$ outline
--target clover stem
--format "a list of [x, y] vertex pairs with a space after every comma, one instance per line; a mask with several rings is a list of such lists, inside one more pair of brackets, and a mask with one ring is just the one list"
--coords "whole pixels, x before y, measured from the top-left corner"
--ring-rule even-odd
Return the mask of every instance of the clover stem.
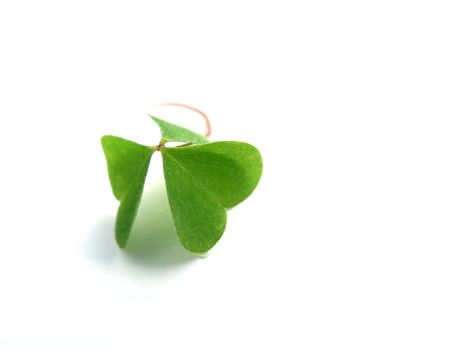
[[156, 146], [155, 147], [155, 151], [160, 151], [163, 146], [165, 145], [166, 141], [167, 140], [161, 139], [158, 145]]
[[185, 108], [189, 110], [193, 111], [199, 114], [203, 117], [205, 121], [206, 131], [204, 136], [208, 139], [212, 132], [211, 125], [209, 119], [205, 113], [198, 109], [182, 103], [172, 102], [170, 103], [161, 103], [157, 105], [160, 106], [172, 106]]

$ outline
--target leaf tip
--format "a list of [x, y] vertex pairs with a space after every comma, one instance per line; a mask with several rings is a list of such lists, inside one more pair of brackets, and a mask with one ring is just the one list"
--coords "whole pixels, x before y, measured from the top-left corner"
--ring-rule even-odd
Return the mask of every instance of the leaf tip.
[[104, 145], [108, 139], [109, 137], [109, 135], [103, 135], [100, 139], [101, 144]]
[[117, 244], [120, 249], [124, 249], [126, 247], [128, 239], [129, 238], [128, 235], [123, 235], [119, 234], [118, 229], [115, 236]]
[[159, 125], [161, 121], [162, 120], [154, 116], [147, 113], [148, 116]]

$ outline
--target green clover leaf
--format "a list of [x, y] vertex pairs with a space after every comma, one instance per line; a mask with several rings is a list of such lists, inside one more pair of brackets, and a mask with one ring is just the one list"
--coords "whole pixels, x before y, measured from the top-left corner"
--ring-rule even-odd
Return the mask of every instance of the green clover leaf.
[[154, 151], [152, 148], [145, 146], [114, 136], [103, 136], [101, 140], [108, 166], [108, 172], [114, 196], [121, 202], [118, 210], [116, 222], [116, 239], [118, 244], [121, 248], [125, 247], [127, 241], [140, 203], [145, 180], [152, 155]]
[[205, 137], [199, 134], [187, 129], [160, 119], [153, 116], [150, 116], [158, 125], [160, 129], [163, 143], [168, 142], [189, 142], [195, 144], [204, 144], [209, 142]]
[[[183, 247], [189, 251], [199, 253], [207, 252], [219, 241], [226, 227], [226, 208], [231, 208], [246, 199], [254, 190], [260, 179], [262, 171], [262, 160], [259, 151], [250, 144], [234, 141], [209, 142], [205, 137], [189, 130], [151, 116], [160, 128], [162, 137], [158, 146], [151, 147], [142, 145], [114, 136], [104, 136], [101, 141], [107, 162], [109, 177], [114, 195], [120, 202], [116, 220], [116, 239], [119, 246], [124, 249], [129, 238], [132, 226], [138, 210], [151, 157], [155, 151], [160, 151], [162, 155], [167, 194], [177, 234]], [[189, 142], [179, 147], [168, 147], [164, 144], [171, 141]]]
[[259, 151], [254, 147], [246, 143], [229, 141], [179, 148], [166, 148], [162, 149], [164, 173], [168, 197], [177, 233], [183, 246], [188, 250], [194, 252], [206, 252], [214, 246], [223, 234], [226, 223], [226, 213], [225, 208], [233, 207], [245, 199], [252, 193], [260, 179], [262, 168], [262, 163]]

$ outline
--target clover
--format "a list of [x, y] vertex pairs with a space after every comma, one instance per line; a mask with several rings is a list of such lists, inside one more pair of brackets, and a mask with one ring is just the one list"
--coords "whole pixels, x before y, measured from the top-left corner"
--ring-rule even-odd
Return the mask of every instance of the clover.
[[164, 177], [169, 204], [177, 235], [183, 247], [193, 253], [203, 253], [209, 251], [219, 240], [225, 231], [227, 218], [226, 210], [235, 206], [247, 198], [256, 188], [262, 173], [262, 159], [259, 151], [251, 144], [235, 141], [222, 141], [210, 142], [208, 138], [210, 134], [210, 124], [205, 114], [189, 106], [178, 104], [173, 105], [185, 107], [200, 113], [206, 118], [207, 132], [205, 136], [150, 115], [151, 119], [160, 127], [161, 139], [157, 146], [146, 146], [115, 136], [107, 135], [102, 137], [101, 142], [106, 159], [109, 177], [113, 194], [120, 203], [116, 217], [115, 234], [118, 246], [123, 249], [127, 244], [140, 203], [151, 158], [155, 152], [160, 152], [162, 156]]

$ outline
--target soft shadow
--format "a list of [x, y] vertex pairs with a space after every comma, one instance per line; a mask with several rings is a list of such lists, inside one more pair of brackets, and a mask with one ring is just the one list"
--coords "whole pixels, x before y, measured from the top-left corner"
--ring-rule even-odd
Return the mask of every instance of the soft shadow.
[[114, 217], [108, 216], [99, 221], [91, 230], [88, 238], [84, 244], [84, 252], [88, 258], [89, 258], [100, 265], [105, 266], [109, 266], [113, 264], [117, 257], [118, 248], [116, 246], [114, 235]]
[[119, 276], [124, 276], [158, 283], [165, 280], [169, 280], [188, 268], [194, 261], [198, 260], [199, 256], [186, 251], [179, 241], [173, 222], [164, 183], [157, 183], [153, 187], [145, 189], [137, 216], [130, 235], [127, 245], [123, 250], [119, 248], [115, 240], [115, 216], [106, 217], [101, 220], [91, 229], [88, 237], [84, 243], [84, 253], [88, 259], [97, 265], [112, 271]]
[[180, 267], [196, 259], [196, 255], [190, 253], [183, 248], [178, 238], [172, 218], [164, 183], [160, 182], [152, 187], [145, 190], [137, 216], [127, 245], [123, 252], [130, 262], [150, 268], [162, 269], [166, 270], [172, 268]]

